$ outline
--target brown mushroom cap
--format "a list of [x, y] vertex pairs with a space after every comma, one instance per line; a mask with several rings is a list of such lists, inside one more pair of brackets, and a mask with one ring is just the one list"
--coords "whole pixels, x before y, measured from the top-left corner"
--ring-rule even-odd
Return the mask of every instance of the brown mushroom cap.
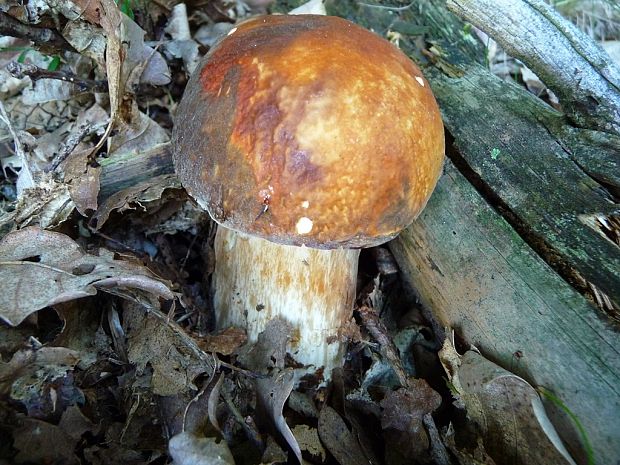
[[443, 127], [437, 105], [427, 82], [415, 64], [389, 42], [350, 22], [336, 17], [304, 15], [296, 16], [261, 16], [241, 24], [209, 52], [188, 84], [177, 113], [174, 137], [174, 161], [180, 180], [190, 194], [219, 223], [231, 229], [262, 237], [273, 242], [322, 248], [363, 247], [380, 244], [394, 237], [422, 211], [440, 175], [444, 154]]

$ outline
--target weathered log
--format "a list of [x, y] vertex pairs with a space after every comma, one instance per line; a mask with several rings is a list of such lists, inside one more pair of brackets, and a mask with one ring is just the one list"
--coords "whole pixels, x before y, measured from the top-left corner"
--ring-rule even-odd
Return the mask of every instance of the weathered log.
[[100, 181], [99, 203], [108, 198], [112, 194], [147, 180], [152, 179], [160, 175], [173, 173], [174, 171], [169, 143], [163, 143], [158, 145], [147, 151], [136, 153], [125, 154], [121, 156], [115, 156], [105, 159], [100, 162], [102, 169]]
[[[532, 385], [546, 387], [554, 392], [582, 422], [593, 445], [597, 464], [611, 464], [620, 454], [620, 431], [617, 425], [617, 418], [620, 411], [620, 347], [617, 334], [587, 299], [577, 292], [546, 264], [449, 162], [445, 173], [425, 210], [415, 223], [390, 244], [404, 276], [414, 285], [422, 302], [442, 324], [455, 330], [466, 342], [479, 348], [484, 355], [507, 369], [527, 379]], [[578, 446], [581, 442], [570, 419], [555, 404], [547, 402], [545, 407], [575, 459], [583, 455]]]
[[512, 56], [519, 59], [535, 71], [542, 80], [561, 100], [566, 113], [579, 127], [597, 129], [620, 135], [620, 70], [602, 48], [571, 23], [563, 19], [559, 13], [542, 0], [447, 0], [447, 7], [492, 37]]

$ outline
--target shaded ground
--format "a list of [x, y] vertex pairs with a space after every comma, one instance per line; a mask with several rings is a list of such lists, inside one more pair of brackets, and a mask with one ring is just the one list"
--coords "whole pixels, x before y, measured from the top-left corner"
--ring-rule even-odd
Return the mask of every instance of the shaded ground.
[[[189, 199], [171, 174], [163, 173], [127, 188], [105, 179], [105, 167], [145, 151], [167, 151], [174, 110], [198, 58], [237, 21], [263, 7], [217, 1], [183, 7], [173, 2], [134, 3], [78, 0], [57, 5], [52, 1], [13, 2], [0, 6], [2, 41], [0, 64], [11, 66], [0, 75], [1, 206], [0, 302], [0, 460], [9, 463], [169, 463], [173, 455], [176, 463], [294, 463], [297, 448], [308, 463], [377, 464], [572, 463], [535, 413], [539, 395], [525, 382], [469, 351], [462, 360], [457, 354], [470, 349], [436, 327], [428, 313], [416, 304], [414, 290], [407, 289], [387, 248], [364, 250], [358, 282], [357, 329], [351, 336], [345, 364], [326, 388], [311, 378], [294, 389], [287, 374], [286, 340], [275, 321], [270, 333], [252, 349], [270, 368], [263, 373], [247, 371], [245, 334], [236, 328], [214, 333], [209, 291], [213, 259], [214, 223]], [[515, 437], [538, 445], [536, 452], [505, 447]], [[540, 94], [539, 81], [526, 74], [518, 78]], [[514, 77], [514, 67], [496, 71]], [[493, 61], [507, 66], [510, 57]]]

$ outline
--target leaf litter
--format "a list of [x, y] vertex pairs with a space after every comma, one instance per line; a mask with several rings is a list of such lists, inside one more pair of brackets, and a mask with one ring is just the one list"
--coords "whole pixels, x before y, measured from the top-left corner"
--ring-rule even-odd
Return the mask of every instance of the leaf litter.
[[[268, 11], [272, 0], [213, 0], [204, 9], [174, 1], [153, 2], [146, 8], [139, 3], [108, 0], [30, 0], [24, 3], [11, 0], [0, 6], [0, 12], [40, 31], [49, 27], [55, 40], [0, 38], [0, 120], [0, 161], [4, 175], [0, 188], [0, 419], [0, 435], [9, 446], [0, 447], [0, 460], [18, 463], [106, 463], [247, 464], [261, 463], [366, 464], [502, 464], [508, 451], [512, 463], [573, 463], [560, 443], [536, 390], [522, 379], [491, 364], [471, 348], [459, 352], [429, 316], [418, 309], [414, 294], [398, 279], [398, 268], [386, 247], [363, 252], [356, 320], [347, 331], [349, 341], [346, 362], [327, 387], [312, 379], [295, 381], [287, 355], [287, 322], [273, 320], [256, 344], [248, 344], [243, 329], [229, 328], [215, 333], [209, 290], [213, 263], [214, 224], [185, 196], [170, 168], [170, 137], [174, 112], [188, 77], [205, 51], [249, 14]], [[325, 2], [311, 1], [295, 12], [325, 14]]]

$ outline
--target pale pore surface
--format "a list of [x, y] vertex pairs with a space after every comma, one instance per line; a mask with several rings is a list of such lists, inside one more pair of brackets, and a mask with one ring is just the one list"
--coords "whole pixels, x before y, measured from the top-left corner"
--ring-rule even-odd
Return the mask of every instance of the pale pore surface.
[[289, 351], [295, 360], [311, 367], [298, 375], [324, 367], [326, 379], [330, 377], [331, 369], [342, 364], [343, 348], [339, 331], [351, 318], [356, 289], [356, 281], [359, 250], [347, 249], [322, 250], [276, 244], [219, 227], [215, 238], [216, 265], [214, 275], [214, 305], [218, 316], [217, 327], [239, 326], [246, 329], [250, 342], [254, 342], [270, 320], [276, 317], [282, 317], [292, 325], [293, 329], [289, 343]]

